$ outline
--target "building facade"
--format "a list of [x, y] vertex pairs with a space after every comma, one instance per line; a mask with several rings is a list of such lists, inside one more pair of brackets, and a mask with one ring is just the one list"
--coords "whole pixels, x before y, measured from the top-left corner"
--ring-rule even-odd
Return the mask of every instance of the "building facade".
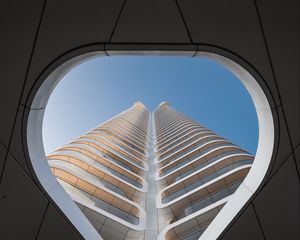
[[251, 166], [254, 157], [244, 150], [173, 109], [168, 103], [162, 102], [152, 114], [142, 103], [137, 102], [132, 107], [99, 126], [84, 134], [47, 156], [48, 162], [55, 176], [99, 233], [105, 239], [138, 239], [142, 240], [165, 239], [181, 239], [187, 240], [198, 239], [225, 204], [246, 176]]
[[168, 103], [163, 102], [154, 112], [155, 150], [156, 155], [155, 162], [157, 170], [156, 175], [157, 184], [159, 190], [157, 194], [157, 207], [160, 215], [159, 222], [160, 229], [158, 239], [170, 239], [191, 240], [198, 239], [225, 204], [246, 176], [252, 164], [254, 157], [244, 150], [225, 139], [196, 122], [186, 117], [182, 114], [171, 108]]

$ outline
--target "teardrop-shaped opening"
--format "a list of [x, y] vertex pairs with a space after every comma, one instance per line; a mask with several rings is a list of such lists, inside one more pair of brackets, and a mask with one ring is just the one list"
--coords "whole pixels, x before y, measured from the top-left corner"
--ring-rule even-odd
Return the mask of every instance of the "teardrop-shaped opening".
[[[34, 99], [32, 108], [42, 108], [30, 112], [28, 126], [28, 147], [33, 166], [40, 181], [44, 188], [82, 235], [87, 239], [96, 239], [102, 237], [106, 239], [154, 239], [192, 239], [205, 238], [214, 239], [221, 233], [256, 190], [268, 168], [273, 146], [273, 119], [267, 99], [257, 82], [244, 68], [229, 59], [219, 55], [199, 51], [194, 58], [186, 56], [164, 56], [163, 51], [159, 57], [139, 56], [106, 57], [98, 53], [89, 53], [66, 62], [59, 67], [47, 78]], [[47, 159], [42, 144], [42, 123], [43, 125], [43, 141], [47, 154]]]

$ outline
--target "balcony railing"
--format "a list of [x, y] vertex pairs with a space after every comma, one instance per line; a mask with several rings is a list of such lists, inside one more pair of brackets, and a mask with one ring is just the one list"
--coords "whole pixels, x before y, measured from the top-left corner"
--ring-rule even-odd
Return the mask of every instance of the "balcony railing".
[[105, 158], [119, 166], [120, 166], [130, 171], [134, 171], [130, 166], [121, 162], [110, 156], [109, 156], [101, 151], [95, 148], [90, 145], [82, 143], [72, 143], [68, 145], [67, 148], [70, 147], [74, 147], [83, 148], [81, 149], [87, 150], [97, 155], [98, 156]]
[[[112, 205], [112, 204], [105, 201], [96, 197], [89, 193], [77, 188], [76, 192], [68, 191], [68, 192], [71, 196], [76, 195], [74, 200], [78, 205], [82, 205], [76, 202], [76, 197], [78, 197], [78, 194], [83, 195], [86, 200], [88, 197], [88, 201], [92, 203], [95, 206], [101, 209], [106, 212], [111, 214], [129, 223], [136, 225], [138, 225], [140, 220], [138, 217], [131, 214], [116, 206]], [[71, 184], [65, 183], [63, 185], [67, 184], [69, 185]], [[106, 217], [105, 214], [104, 217]]]
[[[194, 202], [183, 209], [181, 213], [176, 219], [176, 221], [187, 216], [204, 208], [220, 200], [233, 194], [240, 185], [242, 182], [242, 180], [240, 180], [228, 186], [227, 187], [217, 191], [212, 194], [209, 195]], [[171, 222], [175, 222], [174, 220]]]
[[224, 167], [213, 173], [208, 175], [197, 181], [173, 193], [162, 199], [162, 203], [167, 203], [185, 194], [202, 185], [216, 178], [233, 169], [243, 165], [251, 164], [254, 161], [252, 160], [240, 160], [240, 161], [232, 163]]
[[224, 152], [212, 158], [193, 168], [183, 173], [174, 180], [177, 181], [178, 181], [183, 178], [193, 173], [210, 164], [220, 159], [225, 156], [228, 156], [232, 154], [245, 154], [245, 152], [241, 150], [237, 149], [238, 150], [233, 150]]
[[[178, 163], [173, 165], [173, 167], [167, 167], [162, 169], [163, 171], [164, 172], [159, 175], [162, 177], [169, 173], [190, 162], [198, 158], [199, 158], [208, 152], [216, 148], [216, 147], [223, 146], [235, 146], [227, 143], [217, 143], [208, 148], [193, 155], [191, 157], [187, 156], [178, 161]], [[189, 152], [185, 153], [186, 155], [190, 154], [190, 150]], [[175, 161], [180, 158], [175, 158], [177, 159], [173, 161]], [[204, 142], [203, 144], [205, 144]], [[240, 151], [242, 151], [241, 149]]]
[[[184, 155], [190, 152], [198, 147], [203, 145], [203, 144], [213, 140], [220, 139], [222, 139], [221, 138], [215, 135], [210, 135], [206, 137], [208, 138], [207, 139], [203, 138], [202, 140], [200, 139], [199, 138], [199, 142], [195, 143], [195, 145], [194, 145], [185, 151], [179, 154], [174, 154], [174, 155], [171, 159], [175, 160]], [[193, 142], [192, 140], [188, 142], [182, 145], [183, 146], [176, 147], [176, 149], [171, 152], [171, 153], [167, 155], [163, 158], [160, 160], [163, 161], [169, 158], [172, 154], [176, 152], [176, 150], [183, 150], [183, 148], [187, 146]], [[204, 139], [206, 140], [203, 140]]]
[[88, 141], [94, 143], [97, 145], [98, 145], [118, 156], [131, 163], [138, 166], [143, 169], [145, 167], [139, 162], [135, 161], [123, 154], [117, 151], [108, 145], [96, 140], [97, 139], [86, 137], [82, 137], [77, 140]]
[[[61, 151], [54, 154], [59, 155], [64, 155], [74, 157], [94, 166], [100, 170], [107, 173], [111, 173], [114, 176], [116, 176], [137, 187], [141, 189], [143, 188], [142, 184], [138, 183], [137, 181], [130, 178], [125, 175], [122, 174], [113, 169], [109, 168], [101, 163], [89, 157], [84, 155], [84, 154], [72, 151]], [[52, 161], [52, 158], [51, 160], [48, 161]]]
[[66, 162], [59, 160], [51, 160], [51, 166], [56, 168], [65, 169], [67, 168], [68, 169], [67, 172], [69, 172], [68, 170], [70, 170], [82, 176], [82, 179], [89, 179], [102, 185], [106, 188], [111, 190], [116, 193], [126, 198], [130, 199], [126, 192], [117, 186], [116, 186], [101, 178], [79, 167], [74, 164], [67, 162]]

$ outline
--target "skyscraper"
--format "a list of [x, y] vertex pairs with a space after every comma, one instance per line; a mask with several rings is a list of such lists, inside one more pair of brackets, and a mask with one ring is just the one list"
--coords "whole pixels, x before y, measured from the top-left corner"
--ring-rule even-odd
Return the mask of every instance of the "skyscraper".
[[104, 239], [144, 239], [148, 240], [159, 239], [198, 239], [225, 204], [247, 174], [251, 166], [254, 157], [244, 150], [173, 109], [167, 102], [161, 103], [152, 114], [142, 103], [137, 102], [132, 107], [99, 126], [84, 134], [47, 156], [49, 164], [55, 176]]

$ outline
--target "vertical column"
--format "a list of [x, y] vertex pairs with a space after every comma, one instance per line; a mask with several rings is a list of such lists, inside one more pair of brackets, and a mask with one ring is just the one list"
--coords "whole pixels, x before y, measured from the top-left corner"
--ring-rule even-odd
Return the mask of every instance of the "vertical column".
[[154, 129], [153, 125], [154, 123], [153, 118], [153, 114], [151, 113], [149, 119], [150, 117], [149, 123], [150, 121], [149, 128], [150, 126], [149, 137], [149, 144], [148, 167], [148, 173], [147, 178], [148, 188], [146, 202], [146, 208], [147, 216], [146, 221], [145, 240], [153, 240], [157, 239], [158, 233], [158, 214], [157, 210], [156, 201], [157, 187], [155, 177], [155, 170], [156, 172], [154, 161], [155, 156], [154, 151]]

